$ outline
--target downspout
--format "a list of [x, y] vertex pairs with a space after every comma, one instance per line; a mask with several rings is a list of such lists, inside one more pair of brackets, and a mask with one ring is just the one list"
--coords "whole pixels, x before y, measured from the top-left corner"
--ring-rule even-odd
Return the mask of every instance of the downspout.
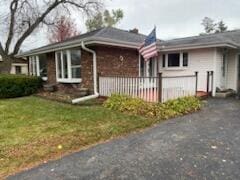
[[82, 49], [84, 49], [84, 50], [93, 54], [93, 80], [94, 90], [94, 94], [92, 95], [87, 96], [75, 99], [72, 100], [72, 104], [74, 104], [84, 101], [96, 98], [100, 95], [99, 94], [97, 91], [97, 67], [96, 56], [96, 52], [94, 50], [90, 49], [85, 46], [84, 41], [81, 42]]

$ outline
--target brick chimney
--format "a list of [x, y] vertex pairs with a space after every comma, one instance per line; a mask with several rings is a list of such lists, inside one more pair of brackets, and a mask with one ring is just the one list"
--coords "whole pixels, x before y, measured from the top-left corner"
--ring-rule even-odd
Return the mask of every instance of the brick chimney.
[[135, 29], [129, 30], [129, 32], [137, 34], [139, 33], [139, 30], [137, 28], [133, 28]]

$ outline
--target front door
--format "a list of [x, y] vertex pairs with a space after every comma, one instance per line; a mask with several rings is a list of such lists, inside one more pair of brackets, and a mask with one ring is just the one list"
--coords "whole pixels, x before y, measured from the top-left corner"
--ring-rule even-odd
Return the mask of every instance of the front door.
[[224, 52], [222, 56], [221, 69], [221, 88], [225, 88], [226, 86], [226, 73], [227, 59], [227, 54], [225, 53]]

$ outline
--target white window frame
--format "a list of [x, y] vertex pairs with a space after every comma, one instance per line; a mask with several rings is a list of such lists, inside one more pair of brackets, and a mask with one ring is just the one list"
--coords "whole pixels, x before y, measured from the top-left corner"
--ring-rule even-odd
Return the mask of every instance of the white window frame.
[[[29, 59], [30, 71], [31, 75], [40, 77], [40, 66], [39, 57], [38, 55], [36, 56], [30, 56]], [[48, 77], [42, 77], [43, 82], [44, 81], [47, 81], [48, 79]]]
[[[161, 63], [162, 69], [169, 70], [184, 70], [188, 68], [189, 66], [189, 53], [184, 51], [185, 52], [177, 52], [165, 53], [165, 67], [162, 66], [164, 64], [162, 63]], [[169, 54], [179, 54], [180, 56], [179, 62], [179, 66], [173, 67], [170, 66], [169, 68], [168, 63], [168, 58]], [[183, 54], [186, 53], [188, 54], [188, 64], [187, 66], [183, 66]], [[163, 57], [162, 57], [161, 58], [163, 62]], [[163, 56], [163, 53], [162, 55]]]
[[[69, 50], [64, 50], [55, 52], [55, 58], [56, 72], [56, 76], [57, 82], [62, 83], [80, 83], [82, 82], [82, 78], [72, 78], [72, 67], [74, 67], [79, 66], [77, 67], [81, 68], [81, 65], [72, 66], [71, 61], [71, 49], [67, 49]], [[68, 78], [64, 78], [64, 74], [63, 59], [63, 52], [66, 51], [67, 55], [67, 64], [68, 74]], [[58, 74], [59, 69], [58, 64], [58, 58], [57, 53], [60, 53], [61, 55], [61, 60], [60, 58], [61, 64], [61, 72], [62, 76], [63, 77], [59, 78]], [[80, 54], [80, 59], [81, 57], [81, 51], [79, 48]]]

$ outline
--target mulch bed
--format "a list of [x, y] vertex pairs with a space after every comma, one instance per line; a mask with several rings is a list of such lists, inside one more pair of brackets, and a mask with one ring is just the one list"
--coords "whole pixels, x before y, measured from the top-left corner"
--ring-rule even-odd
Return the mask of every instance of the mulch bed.
[[[78, 98], [80, 98], [79, 97], [73, 94], [71, 94], [60, 92], [51, 92], [41, 91], [36, 94], [35, 95], [35, 96], [50, 100], [56, 101], [64, 103], [72, 104], [72, 100]], [[102, 105], [107, 98], [105, 97], [97, 97], [99, 98], [89, 100], [82, 102], [81, 102], [75, 105], [89, 105], [87, 106], [96, 105]]]

